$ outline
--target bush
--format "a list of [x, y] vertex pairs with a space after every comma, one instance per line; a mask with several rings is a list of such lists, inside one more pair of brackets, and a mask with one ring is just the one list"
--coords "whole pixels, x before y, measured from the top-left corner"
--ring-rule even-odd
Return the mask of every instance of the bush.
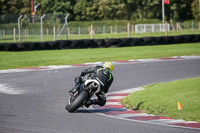
[[166, 44], [166, 42], [164, 38], [165, 37], [160, 36], [162, 37], [155, 37], [157, 44]]
[[118, 46], [118, 44], [122, 41], [119, 39], [108, 39], [104, 40], [106, 41], [106, 47], [114, 47]]
[[0, 44], [0, 51], [5, 51], [5, 44]]
[[175, 42], [173, 43], [187, 43], [187, 42], [186, 38], [182, 35], [178, 36], [175, 36], [173, 41]]
[[57, 41], [56, 41], [58, 46], [56, 47], [59, 49], [67, 49], [71, 48], [72, 41], [68, 40], [59, 40]]
[[144, 45], [153, 45], [157, 44], [157, 39], [156, 41], [155, 37], [145, 37], [143, 38], [144, 42]]
[[72, 48], [76, 48], [74, 49], [79, 48], [87, 48], [87, 44], [84, 43], [84, 40], [72, 40], [72, 43], [70, 47]]
[[45, 42], [30, 42], [16, 43], [12, 43], [0, 44], [0, 51], [22, 51], [41, 50], [47, 50], [64, 49], [68, 49], [87, 48], [93, 48], [112, 47], [116, 47], [135, 46], [156, 45], [166, 44], [185, 43], [196, 42], [200, 42], [200, 35], [196, 34], [198, 35], [189, 35], [171, 36], [151, 37], [135, 38], [131, 38], [111, 39], [94, 39], [72, 40], [61, 40]]
[[162, 44], [170, 44], [174, 43], [174, 37], [172, 36], [166, 36], [168, 37], [164, 37], [164, 42], [166, 42]]
[[144, 44], [144, 39], [140, 38], [133, 38], [133, 41], [132, 46], [143, 46]]
[[97, 48], [98, 46], [98, 45], [95, 41], [90, 39], [87, 39], [83, 41], [85, 42], [83, 43], [87, 44], [87, 47], [90, 48]]
[[118, 44], [118, 48], [119, 47], [132, 46], [133, 40], [132, 38], [123, 38], [119, 39], [122, 41]]
[[94, 41], [96, 42], [97, 46], [103, 48], [101, 47], [106, 47], [106, 44], [105, 39], [95, 39]]
[[6, 45], [5, 43], [5, 50], [8, 51], [18, 51], [18, 48], [15, 43], [10, 43]]

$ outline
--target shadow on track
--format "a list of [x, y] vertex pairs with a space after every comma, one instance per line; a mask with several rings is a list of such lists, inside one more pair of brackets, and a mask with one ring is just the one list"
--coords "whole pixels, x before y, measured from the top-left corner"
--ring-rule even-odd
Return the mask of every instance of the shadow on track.
[[102, 108], [104, 109], [79, 109], [75, 112], [73, 113], [104, 113], [118, 111], [124, 111], [128, 109], [122, 108], [106, 108], [108, 109]]

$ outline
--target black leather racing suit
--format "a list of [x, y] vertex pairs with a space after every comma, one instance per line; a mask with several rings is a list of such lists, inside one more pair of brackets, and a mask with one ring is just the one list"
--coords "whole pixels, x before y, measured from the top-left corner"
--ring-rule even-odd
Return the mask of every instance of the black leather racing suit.
[[107, 93], [113, 81], [113, 76], [111, 72], [108, 68], [105, 68], [101, 66], [94, 66], [96, 67], [91, 67], [87, 69], [84, 69], [81, 73], [80, 77], [79, 77], [75, 79], [75, 83], [76, 85], [81, 84], [82, 81], [81, 78], [82, 77], [88, 74], [88, 77], [92, 79], [95, 79], [99, 81], [101, 85], [101, 91], [98, 93], [96, 95], [98, 99], [93, 99], [91, 103], [92, 104], [96, 104], [102, 106], [104, 106], [106, 104], [106, 100], [105, 93]]

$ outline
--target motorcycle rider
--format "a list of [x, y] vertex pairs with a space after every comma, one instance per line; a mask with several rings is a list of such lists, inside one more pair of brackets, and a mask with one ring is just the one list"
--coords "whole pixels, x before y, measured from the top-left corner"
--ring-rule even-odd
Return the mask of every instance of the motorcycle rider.
[[96, 95], [98, 99], [92, 99], [94, 100], [89, 99], [85, 105], [87, 107], [88, 107], [93, 104], [103, 106], [106, 104], [106, 100], [105, 93], [107, 93], [113, 81], [113, 77], [112, 73], [111, 73], [114, 68], [113, 64], [110, 62], [105, 62], [103, 66], [97, 66], [91, 67], [82, 71], [80, 76], [76, 78], [75, 79], [75, 85], [73, 89], [69, 91], [70, 95], [74, 95], [77, 91], [79, 91], [80, 84], [84, 82], [82, 78], [83, 77], [87, 75], [91, 79], [95, 79], [100, 82], [101, 91], [98, 93]]

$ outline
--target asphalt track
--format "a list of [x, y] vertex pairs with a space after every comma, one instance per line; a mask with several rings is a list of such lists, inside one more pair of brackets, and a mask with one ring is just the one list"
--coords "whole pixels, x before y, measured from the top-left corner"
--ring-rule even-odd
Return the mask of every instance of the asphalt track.
[[[0, 133], [103, 133], [101, 132], [110, 133], [176, 133], [199, 133], [199, 130], [187, 129], [157, 125], [147, 124], [149, 123], [134, 122], [106, 117], [90, 112], [83, 108], [76, 113], [68, 113], [64, 108], [67, 98], [67, 92], [74, 85], [73, 80], [78, 74], [79, 76], [81, 70], [87, 67], [73, 67], [69, 68], [56, 70], [34, 71], [24, 72], [8, 73], [0, 74], [0, 84], [2, 88], [10, 90], [11, 94], [0, 93]], [[115, 79], [110, 89], [110, 92], [143, 86], [148, 84], [171, 81], [180, 79], [196, 77], [200, 77], [200, 59], [194, 59], [190, 60], [183, 60], [154, 62], [132, 63], [116, 64], [113, 73]]]

